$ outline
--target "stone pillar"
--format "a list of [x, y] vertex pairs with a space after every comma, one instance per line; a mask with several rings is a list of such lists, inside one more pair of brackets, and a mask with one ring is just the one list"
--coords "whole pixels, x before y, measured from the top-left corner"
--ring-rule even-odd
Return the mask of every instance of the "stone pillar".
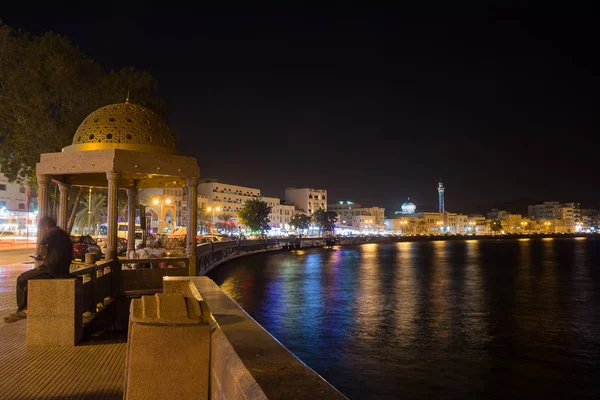
[[[38, 218], [41, 218], [47, 216], [49, 212], [49, 193], [50, 175], [37, 175], [38, 187]], [[42, 233], [38, 228], [37, 239], [37, 253], [40, 254], [40, 245], [42, 241], [43, 237]]]
[[140, 223], [142, 231], [142, 248], [145, 248], [147, 244], [147, 240], [148, 228], [146, 222], [146, 209], [145, 205], [140, 204], [139, 206], [140, 212]]
[[118, 183], [122, 173], [118, 171], [111, 171], [106, 173], [108, 184], [108, 196], [107, 200], [108, 210], [107, 223], [108, 227], [107, 232], [107, 247], [105, 257], [106, 260], [115, 260], [111, 267], [111, 292], [113, 299], [121, 296], [122, 291], [121, 272], [121, 266], [118, 260], [117, 238], [118, 230]]
[[197, 242], [196, 238], [197, 228], [197, 193], [199, 181], [199, 177], [186, 178], [187, 190], [187, 216], [186, 233], [187, 231], [186, 242], [187, 255], [190, 259], [189, 264], [189, 276], [196, 276], [196, 268], [197, 270], [196, 262]]
[[107, 204], [108, 208], [107, 223], [108, 227], [107, 234], [107, 250], [106, 259], [117, 259], [118, 210], [118, 184], [121, 174], [120, 172], [116, 171], [106, 172], [108, 183], [108, 193]]
[[127, 253], [135, 250], [135, 221], [137, 205], [137, 188], [127, 188], [128, 204], [128, 244]]
[[65, 183], [60, 182], [58, 183], [60, 195], [59, 201], [58, 226], [62, 229], [66, 231], [68, 222], [68, 196], [70, 185]]

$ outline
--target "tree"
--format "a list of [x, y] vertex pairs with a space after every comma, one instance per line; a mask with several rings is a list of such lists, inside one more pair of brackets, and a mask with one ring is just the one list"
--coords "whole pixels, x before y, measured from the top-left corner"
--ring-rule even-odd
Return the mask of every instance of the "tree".
[[296, 230], [301, 232], [308, 229], [310, 225], [311, 218], [308, 216], [304, 214], [297, 213], [292, 216], [292, 217], [290, 221], [290, 225], [294, 227]]
[[57, 152], [71, 143], [78, 126], [88, 114], [104, 105], [123, 102], [129, 89], [131, 101], [149, 108], [164, 116], [166, 107], [156, 96], [158, 85], [148, 73], [129, 68], [105, 73], [100, 66], [84, 54], [64, 36], [49, 32], [40, 37], [14, 30], [7, 26], [0, 26], [0, 168], [10, 181], [27, 181], [31, 186], [36, 183], [35, 166], [42, 152]]
[[203, 233], [206, 231], [211, 224], [212, 218], [212, 213], [210, 212], [205, 208], [201, 209], [198, 209], [197, 220], [197, 224], [198, 224], [200, 228], [200, 232]]
[[333, 232], [338, 216], [337, 212], [331, 211], [326, 211], [322, 209], [318, 209], [312, 214], [312, 219], [315, 225], [319, 227], [321, 231], [328, 232]]
[[221, 230], [229, 233], [229, 232], [233, 231], [234, 227], [234, 224], [232, 220], [234, 216], [233, 214], [225, 212], [222, 212], [218, 217], [220, 221], [217, 224], [218, 229], [222, 229]]
[[241, 223], [247, 226], [251, 231], [259, 231], [264, 234], [266, 230], [270, 229], [269, 223], [270, 223], [268, 216], [271, 212], [272, 208], [264, 201], [256, 199], [252, 199], [247, 201], [242, 209], [238, 212], [238, 216]]
[[490, 230], [495, 233], [502, 231], [502, 227], [503, 228], [500, 220], [492, 220], [488, 223], [490, 224]]
[[[83, 233], [85, 228], [88, 228], [87, 233], [95, 232], [98, 225], [101, 224], [104, 218], [107, 214], [107, 194], [100, 192], [93, 192], [91, 196], [91, 203], [89, 203], [89, 197], [84, 195], [85, 200], [81, 203], [75, 218], [75, 224], [78, 228], [79, 233]], [[90, 213], [88, 217], [88, 209]]]

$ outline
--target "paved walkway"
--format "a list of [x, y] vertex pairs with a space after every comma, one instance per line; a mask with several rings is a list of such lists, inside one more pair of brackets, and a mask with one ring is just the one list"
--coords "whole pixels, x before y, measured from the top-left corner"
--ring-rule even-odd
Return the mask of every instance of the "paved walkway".
[[[22, 400], [31, 399], [122, 399], [126, 344], [121, 341], [97, 340], [74, 347], [26, 347], [26, 319], [12, 324], [7, 324], [0, 320], [0, 399]], [[0, 317], [4, 316], [16, 309], [15, 290], [16, 279], [21, 272], [33, 267], [33, 264], [13, 264], [0, 266]]]

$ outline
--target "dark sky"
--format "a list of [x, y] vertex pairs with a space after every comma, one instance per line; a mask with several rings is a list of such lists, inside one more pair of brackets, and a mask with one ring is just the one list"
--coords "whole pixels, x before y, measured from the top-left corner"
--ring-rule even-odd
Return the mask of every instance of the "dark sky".
[[261, 188], [265, 195], [283, 197], [285, 186], [328, 188], [330, 201], [348, 199], [367, 205], [381, 205], [393, 211], [409, 196], [421, 210], [437, 208], [436, 186], [440, 176], [446, 184], [446, 208], [451, 211], [477, 211], [501, 205], [520, 212], [523, 204], [547, 200], [580, 201], [583, 206], [600, 206], [598, 178], [598, 113], [592, 109], [593, 95], [599, 94], [596, 23], [598, 14], [575, 1], [556, 6], [522, 1], [519, 6], [485, 6], [464, 8], [430, 2], [408, 8], [246, 8], [224, 1], [224, 9], [204, 8], [199, 1], [194, 9], [82, 5], [63, 13], [56, 9], [1, 9], [0, 17], [7, 24], [39, 35], [48, 29], [68, 36], [86, 53], [108, 68], [131, 66], [148, 71], [160, 82], [161, 94], [173, 109], [169, 121], [185, 154], [198, 157], [202, 177], [213, 177], [231, 183]]

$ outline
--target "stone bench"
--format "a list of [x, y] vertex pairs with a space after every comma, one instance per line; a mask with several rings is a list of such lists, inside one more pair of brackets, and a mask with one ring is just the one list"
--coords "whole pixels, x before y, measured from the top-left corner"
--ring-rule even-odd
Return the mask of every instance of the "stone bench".
[[112, 300], [110, 296], [111, 286], [111, 262], [103, 262], [78, 269], [71, 272], [72, 277], [61, 279], [47, 279], [29, 280], [28, 288], [27, 345], [54, 346], [74, 346], [82, 339], [84, 326], [105, 309]]
[[82, 323], [83, 313], [83, 284], [78, 278], [68, 278], [66, 279], [51, 279], [29, 280], [28, 288], [27, 345], [56, 346], [74, 346], [81, 340], [83, 329]]

